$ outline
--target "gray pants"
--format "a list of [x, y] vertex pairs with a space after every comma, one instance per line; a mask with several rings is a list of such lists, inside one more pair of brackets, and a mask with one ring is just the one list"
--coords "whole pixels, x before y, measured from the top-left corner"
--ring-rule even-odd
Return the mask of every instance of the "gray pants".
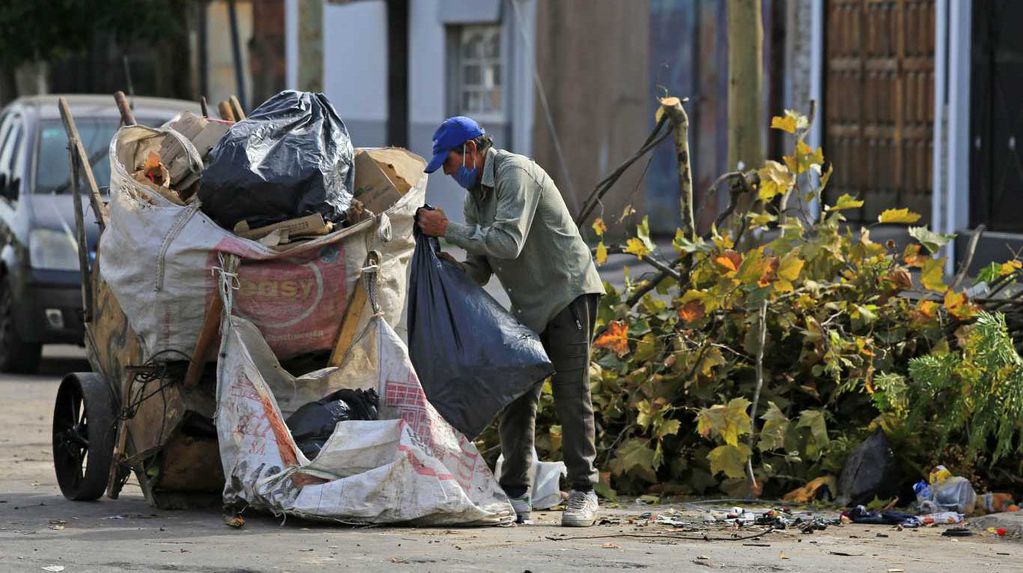
[[[598, 476], [594, 464], [596, 455], [594, 420], [589, 381], [590, 346], [599, 295], [581, 295], [551, 320], [539, 337], [556, 371], [552, 378], [552, 386], [555, 408], [562, 427], [562, 449], [570, 486], [574, 489], [589, 491], [597, 481]], [[499, 432], [504, 461], [499, 483], [507, 491], [526, 490], [530, 488], [529, 470], [532, 464], [535, 433], [535, 421], [542, 384], [537, 384], [533, 389], [507, 406], [501, 414]]]

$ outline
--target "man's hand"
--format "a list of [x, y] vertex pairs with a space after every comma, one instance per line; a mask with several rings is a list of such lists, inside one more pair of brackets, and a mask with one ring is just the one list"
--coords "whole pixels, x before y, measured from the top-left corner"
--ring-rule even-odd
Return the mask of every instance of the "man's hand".
[[441, 237], [445, 236], [448, 224], [448, 220], [443, 210], [439, 209], [428, 210], [426, 209], [419, 209], [417, 213], [418, 217], [418, 224], [423, 233], [429, 236]]
[[439, 258], [446, 261], [457, 265], [461, 268], [461, 263], [454, 258], [450, 253], [445, 252], [441, 252], [437, 254]]

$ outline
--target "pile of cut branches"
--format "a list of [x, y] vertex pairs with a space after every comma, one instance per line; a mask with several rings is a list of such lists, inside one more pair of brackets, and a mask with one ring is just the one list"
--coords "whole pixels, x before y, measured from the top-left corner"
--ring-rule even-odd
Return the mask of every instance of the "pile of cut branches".
[[[793, 154], [767, 161], [755, 172], [730, 174], [756, 196], [745, 212], [730, 207], [730, 218], [698, 237], [683, 199], [683, 225], [672, 242], [678, 258], [670, 263], [656, 257], [645, 218], [624, 244], [604, 245], [607, 227], [601, 218], [593, 222], [599, 263], [609, 250], [654, 259], [661, 272], [648, 281], [628, 281], [621, 292], [610, 285], [600, 308], [591, 374], [598, 429], [598, 463], [611, 479], [600, 487], [603, 493], [779, 495], [822, 475], [838, 473], [849, 452], [878, 425], [886, 430], [907, 475], [916, 478], [937, 462], [978, 481], [977, 487], [1001, 483], [1020, 472], [1023, 370], [1001, 315], [987, 313], [945, 281], [942, 251], [951, 238], [915, 225], [921, 216], [906, 209], [888, 209], [880, 215], [876, 225], [906, 225], [915, 241], [903, 250], [871, 240], [871, 226], [853, 229], [842, 214], [864, 202], [846, 194], [828, 206], [821, 201], [833, 171], [820, 150], [805, 143], [810, 120], [789, 110], [770, 125], [791, 135]], [[538, 448], [542, 457], [559, 458], [560, 432], [546, 391], [538, 424]], [[1015, 259], [997, 267], [991, 280], [1014, 273], [1022, 266]]]

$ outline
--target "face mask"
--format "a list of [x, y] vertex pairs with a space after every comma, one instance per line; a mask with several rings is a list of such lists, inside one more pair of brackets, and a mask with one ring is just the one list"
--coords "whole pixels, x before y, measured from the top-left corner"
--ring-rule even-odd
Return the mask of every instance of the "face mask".
[[478, 166], [468, 170], [465, 165], [466, 157], [465, 153], [466, 147], [463, 143], [463, 163], [452, 176], [460, 186], [468, 190], [472, 188], [476, 183], [478, 172]]

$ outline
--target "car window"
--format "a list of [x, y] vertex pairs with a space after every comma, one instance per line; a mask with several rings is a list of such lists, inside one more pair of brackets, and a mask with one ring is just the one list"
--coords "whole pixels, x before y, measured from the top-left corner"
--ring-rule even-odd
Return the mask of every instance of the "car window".
[[[69, 192], [71, 187], [69, 159], [67, 147], [68, 142], [62, 120], [42, 120], [40, 124], [40, 128], [35, 165], [34, 193], [58, 193]], [[114, 134], [120, 126], [117, 118], [96, 118], [82, 117], [75, 119], [77, 129], [98, 186], [102, 188], [109, 186], [110, 168], [108, 157], [109, 145]], [[155, 126], [163, 123], [163, 119], [143, 118], [138, 121], [142, 125]], [[82, 191], [87, 190], [84, 177], [79, 184]]]

